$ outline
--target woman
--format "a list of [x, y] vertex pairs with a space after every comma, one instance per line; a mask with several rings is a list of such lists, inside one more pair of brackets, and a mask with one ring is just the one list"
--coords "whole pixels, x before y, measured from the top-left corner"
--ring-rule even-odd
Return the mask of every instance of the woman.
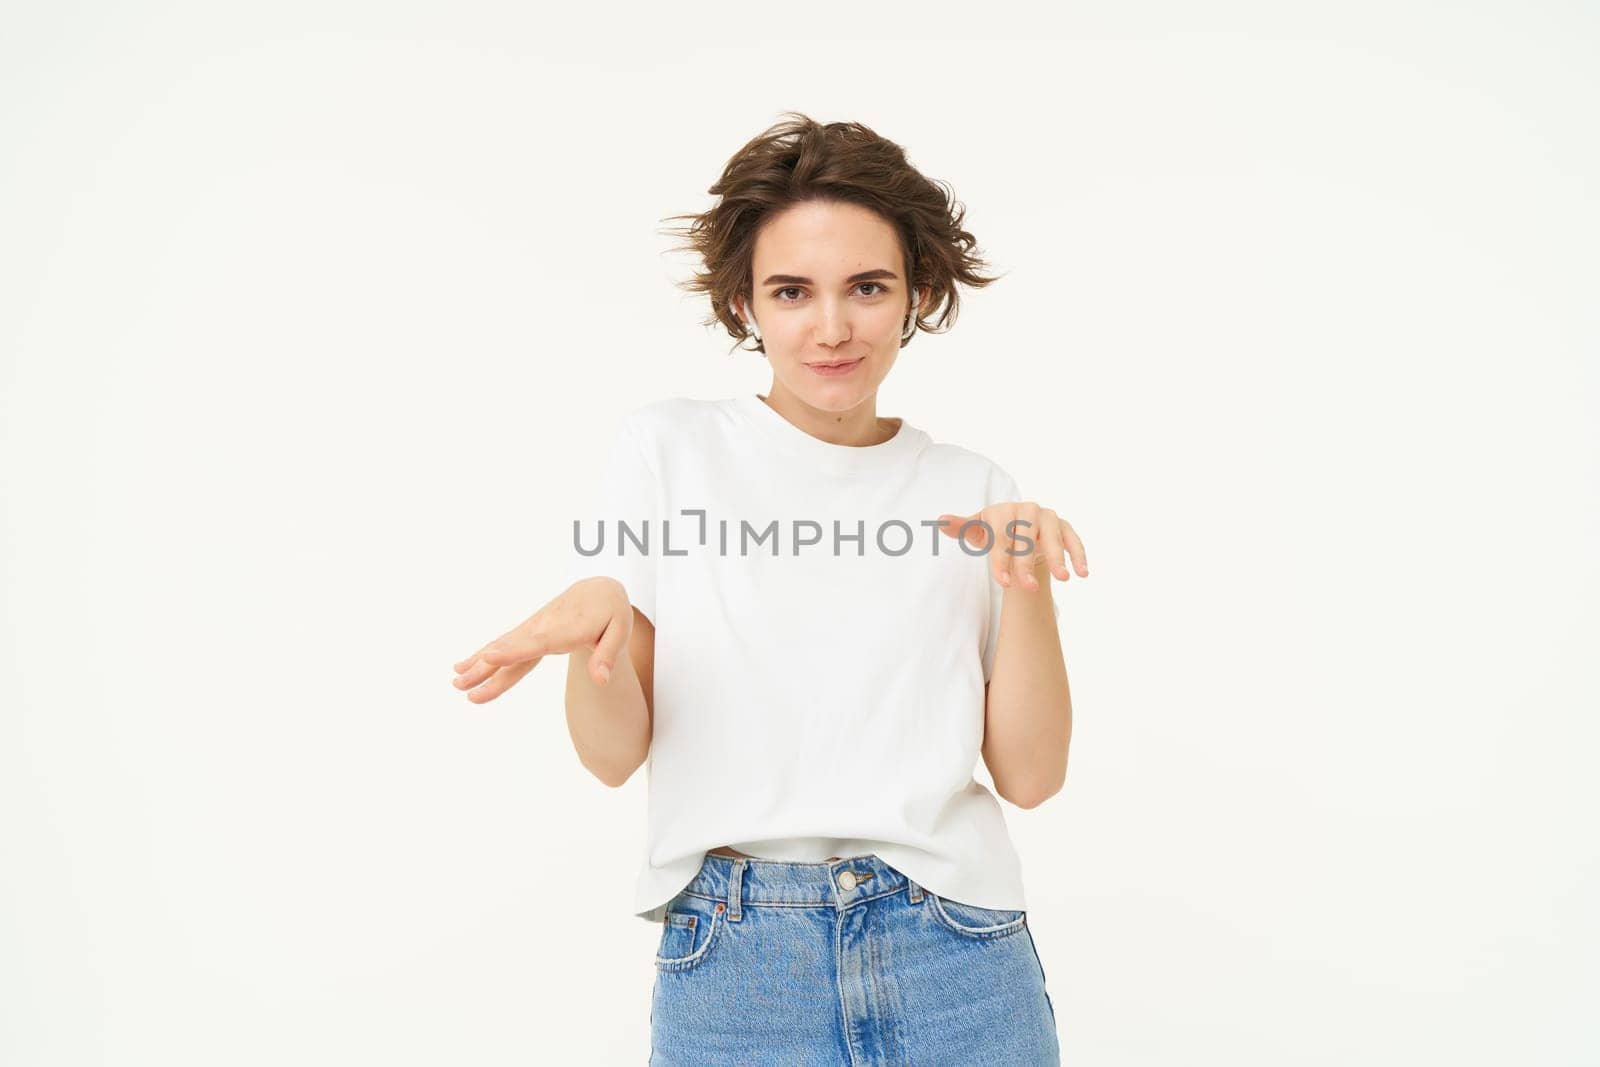
[[[524, 623], [456, 665], [456, 683], [475, 703], [494, 699], [550, 654], [569, 653], [566, 699], [571, 738], [585, 767], [617, 787], [648, 759], [648, 852], [636, 886], [636, 915], [661, 925], [651, 1017], [652, 1064], [1046, 1064], [1059, 1062], [1053, 1007], [1027, 922], [1019, 862], [995, 797], [971, 775], [981, 752], [1001, 797], [1034, 808], [1063, 784], [1072, 713], [1049, 576], [1088, 575], [1082, 543], [1053, 510], [1022, 499], [1013, 479], [991, 460], [877, 412], [877, 392], [915, 331], [954, 322], [958, 284], [987, 285], [957, 204], [907, 163], [903, 150], [856, 123], [819, 124], [794, 113], [738, 151], [710, 192], [721, 199], [682, 232], [707, 267], [688, 286], [709, 296], [716, 322], [766, 356], [774, 376], [766, 395], [660, 400], [628, 413], [607, 463], [598, 551], [581, 545], [572, 585]], [[604, 550], [604, 519], [618, 522], [615, 550]]]

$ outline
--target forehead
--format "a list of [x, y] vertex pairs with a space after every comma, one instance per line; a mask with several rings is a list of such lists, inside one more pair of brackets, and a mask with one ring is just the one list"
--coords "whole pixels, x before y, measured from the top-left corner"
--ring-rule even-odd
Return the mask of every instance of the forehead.
[[855, 204], [809, 202], [792, 206], [766, 220], [758, 233], [753, 251], [752, 274], [758, 280], [773, 272], [804, 276], [823, 281], [840, 279], [864, 269], [883, 267], [900, 274], [903, 268], [898, 234], [890, 223], [875, 212]]

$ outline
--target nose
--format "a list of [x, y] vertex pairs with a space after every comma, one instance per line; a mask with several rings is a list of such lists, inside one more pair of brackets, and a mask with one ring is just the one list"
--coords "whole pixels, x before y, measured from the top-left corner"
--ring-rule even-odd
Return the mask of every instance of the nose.
[[814, 341], [818, 345], [836, 347], [852, 338], [849, 322], [848, 307], [841, 302], [829, 300], [819, 301], [816, 319], [813, 326]]

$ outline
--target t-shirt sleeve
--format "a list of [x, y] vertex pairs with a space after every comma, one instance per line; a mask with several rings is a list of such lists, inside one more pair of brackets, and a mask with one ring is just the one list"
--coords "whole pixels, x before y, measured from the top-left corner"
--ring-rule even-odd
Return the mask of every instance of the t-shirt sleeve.
[[[993, 577], [990, 557], [984, 555], [979, 557], [986, 572], [985, 577], [989, 594], [989, 615], [982, 657], [983, 678], [986, 685], [991, 681], [999, 639], [1000, 625], [1005, 589]], [[1015, 479], [999, 465], [994, 464], [983, 506], [1024, 499]], [[1047, 580], [1056, 584], [1051, 588], [1052, 604], [1055, 617], [1059, 620], [1061, 584], [1046, 570], [1039, 575], [1041, 581]], [[1035, 528], [1019, 527], [1017, 531], [1034, 538], [1037, 551], [1037, 533]], [[1002, 534], [1004, 530], [996, 530], [996, 534]]]
[[631, 419], [626, 419], [614, 439], [602, 469], [598, 489], [589, 494], [590, 505], [575, 518], [567, 574], [568, 584], [590, 577], [605, 576], [617, 579], [626, 589], [630, 602], [654, 624], [656, 620], [656, 591], [661, 532], [658, 479]]

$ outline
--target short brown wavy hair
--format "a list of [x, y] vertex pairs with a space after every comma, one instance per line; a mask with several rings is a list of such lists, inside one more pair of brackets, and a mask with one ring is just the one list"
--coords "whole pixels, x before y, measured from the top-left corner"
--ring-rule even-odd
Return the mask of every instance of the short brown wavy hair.
[[673, 250], [697, 253], [705, 269], [677, 285], [691, 292], [709, 294], [713, 314], [701, 322], [704, 326], [723, 325], [738, 345], [751, 336], [731, 307], [733, 299], [753, 299], [752, 259], [757, 235], [765, 219], [794, 205], [810, 201], [848, 202], [869, 208], [898, 231], [909, 287], [926, 290], [915, 329], [941, 333], [953, 326], [959, 312], [958, 282], [979, 289], [999, 279], [979, 272], [989, 267], [976, 253], [976, 239], [962, 227], [966, 208], [954, 198], [947, 183], [930, 180], [909, 164], [904, 149], [857, 122], [820, 123], [793, 111], [734, 153], [708, 192], [721, 199], [704, 213], [670, 216], [662, 221], [687, 220], [689, 225], [662, 230], [687, 241]]

